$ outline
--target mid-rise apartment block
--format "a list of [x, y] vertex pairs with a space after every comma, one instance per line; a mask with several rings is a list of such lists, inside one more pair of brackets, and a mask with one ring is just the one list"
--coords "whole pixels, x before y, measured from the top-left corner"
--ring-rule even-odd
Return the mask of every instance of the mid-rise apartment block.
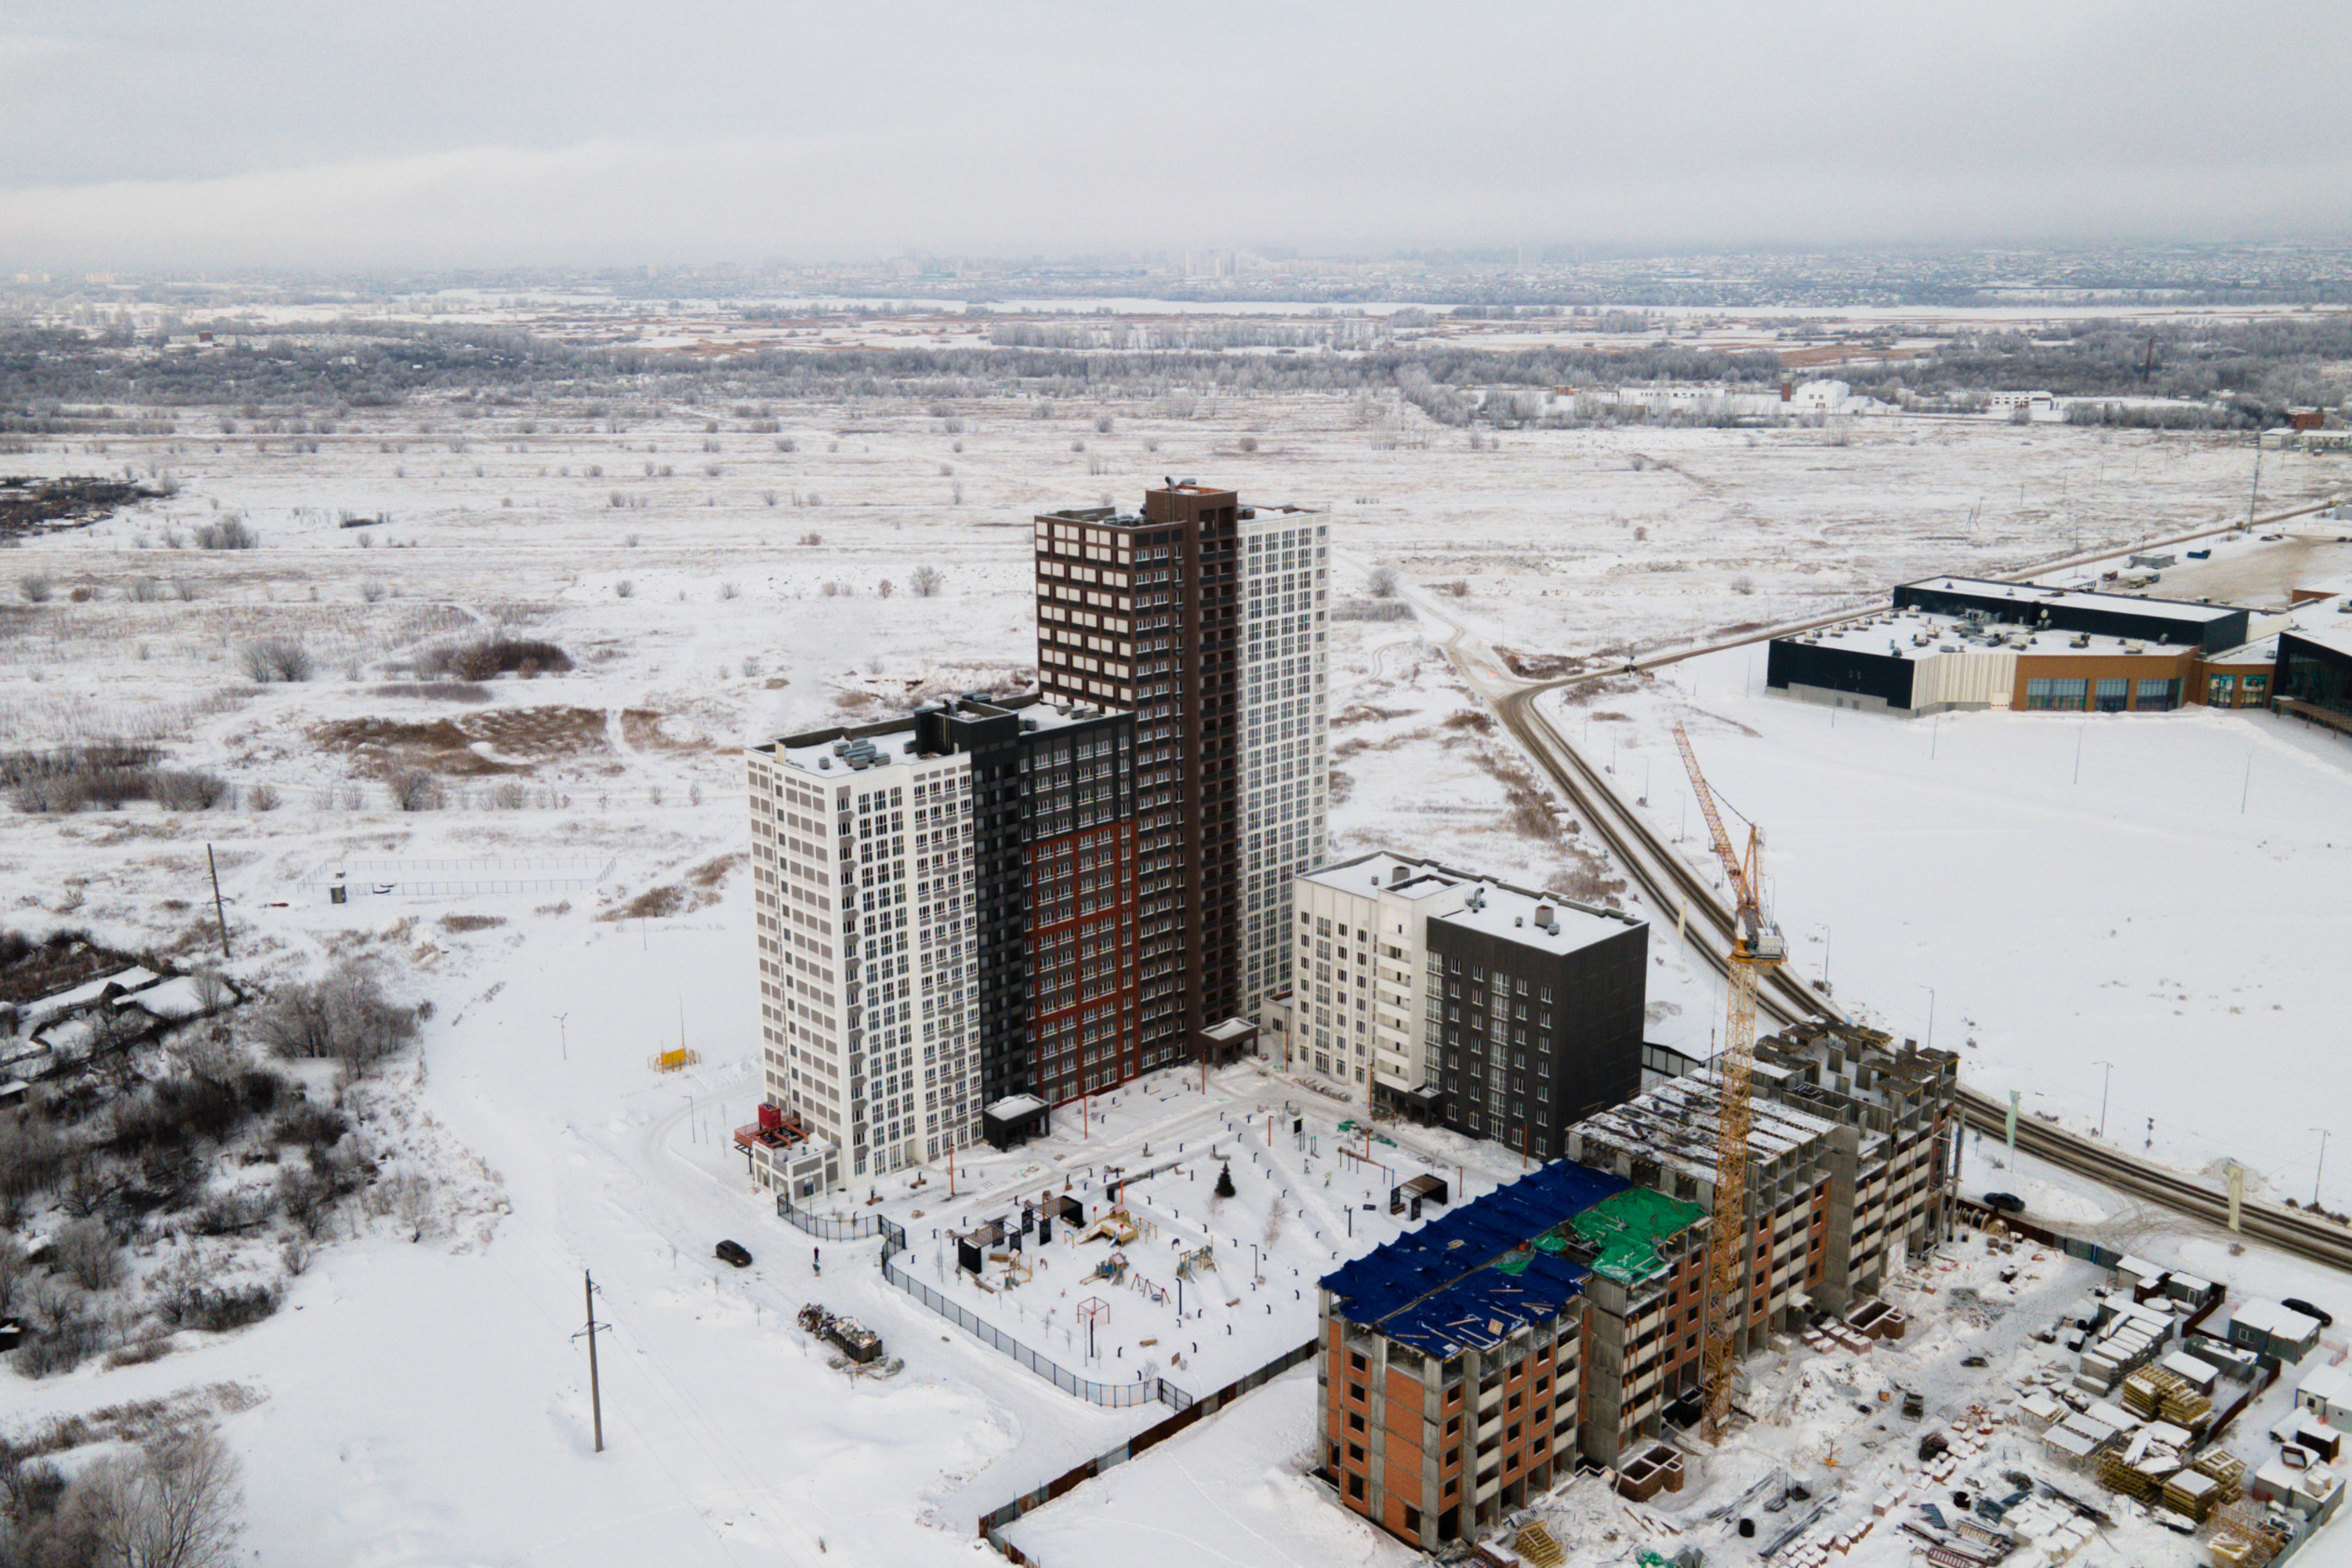
[[1561, 1154], [1567, 1127], [1639, 1091], [1646, 987], [1647, 925], [1635, 918], [1412, 858], [1380, 852], [1297, 876], [1293, 883], [1294, 980], [1263, 1005], [1262, 1050], [1376, 1110], [1408, 1113], [1547, 1159]]
[[1623, 1412], [1644, 1405], [1664, 1378], [1660, 1322], [1671, 1315], [1676, 1348], [1684, 1306], [1703, 1293], [1706, 1219], [1701, 1209], [1632, 1186], [1622, 1175], [1558, 1161], [1452, 1211], [1322, 1279], [1318, 1293], [1318, 1372], [1324, 1457], [1343, 1504], [1412, 1544], [1431, 1550], [1490, 1526], [1567, 1474], [1595, 1436], [1612, 1458], [1629, 1438]]
[[1951, 1143], [1961, 1122], [1957, 1103], [1957, 1054], [1905, 1041], [1898, 1047], [1890, 1034], [1853, 1025], [1807, 1020], [1756, 1041], [1753, 1093], [1857, 1129], [1858, 1165], [1851, 1215], [1832, 1216], [1852, 1233], [1843, 1286], [1847, 1294], [1875, 1294], [1887, 1276], [1944, 1237], [1951, 1222], [1949, 1183], [1957, 1168]]
[[965, 752], [938, 751], [910, 720], [852, 733], [834, 729], [751, 747], [749, 763], [766, 1101], [836, 1153], [835, 1180], [876, 1174], [934, 1158], [978, 1136], [981, 1094], [973, 897], [971, 761]]
[[[1132, 1070], [1146, 1071], [1188, 1058], [1210, 1028], [1246, 1010], [1251, 972], [1266, 974], [1265, 908], [1250, 948], [1248, 877], [1269, 878], [1277, 863], [1319, 858], [1328, 769], [1324, 626], [1328, 542], [1307, 513], [1242, 507], [1236, 492], [1187, 482], [1147, 491], [1139, 514], [1092, 507], [1041, 515], [1034, 521], [1039, 686], [1047, 698], [1133, 713], [1138, 1005]], [[1257, 719], [1257, 742], [1268, 754], [1244, 764], [1247, 715]], [[1259, 564], [1255, 601], [1246, 589], [1253, 542]]]

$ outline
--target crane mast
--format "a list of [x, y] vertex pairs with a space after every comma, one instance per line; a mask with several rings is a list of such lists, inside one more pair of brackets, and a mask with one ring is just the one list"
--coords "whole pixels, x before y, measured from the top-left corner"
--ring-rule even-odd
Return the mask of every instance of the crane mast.
[[1751, 1268], [1747, 1198], [1756, 999], [1760, 971], [1783, 962], [1786, 945], [1760, 906], [1762, 836], [1751, 821], [1745, 858], [1733, 847], [1683, 724], [1674, 726], [1677, 745], [1735, 903], [1734, 947], [1727, 956], [1728, 1005], [1723, 1046], [1717, 1060], [1720, 1106], [1708, 1259], [1704, 1364], [1704, 1436], [1718, 1442], [1724, 1432], [1738, 1364], [1739, 1340], [1754, 1298], [1744, 1287]]

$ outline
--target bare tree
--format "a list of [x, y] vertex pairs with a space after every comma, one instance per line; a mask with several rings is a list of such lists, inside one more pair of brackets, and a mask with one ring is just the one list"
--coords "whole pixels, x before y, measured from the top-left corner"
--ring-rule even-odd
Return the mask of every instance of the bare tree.
[[1396, 596], [1400, 590], [1400, 577], [1392, 567], [1381, 565], [1374, 568], [1369, 577], [1369, 590], [1373, 597], [1385, 599]]
[[102, 1221], [90, 1217], [71, 1222], [59, 1229], [54, 1244], [54, 1258], [60, 1270], [86, 1290], [98, 1291], [115, 1283], [121, 1273], [116, 1243]]
[[283, 987], [257, 1013], [254, 1026], [257, 1038], [277, 1055], [292, 1058], [337, 1058], [354, 1064], [371, 1062], [406, 1043], [416, 1032], [416, 1014], [386, 999], [374, 977], [348, 961], [319, 981]]
[[247, 643], [242, 647], [239, 659], [248, 678], [259, 685], [273, 681], [298, 682], [310, 680], [316, 670], [312, 656], [298, 638], [265, 637]]
[[928, 597], [937, 596], [943, 581], [943, 575], [936, 566], [926, 563], [915, 567], [909, 576], [909, 587], [918, 597]]
[[243, 1500], [236, 1458], [214, 1433], [172, 1434], [145, 1446], [135, 1458], [105, 1459], [87, 1472], [76, 1489], [78, 1504], [88, 1510], [99, 1546], [98, 1562], [110, 1568], [225, 1568], [235, 1560], [236, 1542], [242, 1531]]
[[37, 604], [46, 602], [52, 596], [53, 587], [50, 578], [37, 574], [29, 574], [20, 578], [19, 584], [20, 593], [26, 602]]

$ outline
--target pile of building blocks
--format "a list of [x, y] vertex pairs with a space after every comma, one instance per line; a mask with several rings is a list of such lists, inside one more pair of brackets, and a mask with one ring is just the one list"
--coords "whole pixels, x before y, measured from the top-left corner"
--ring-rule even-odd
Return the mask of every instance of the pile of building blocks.
[[[2163, 1422], [2194, 1434], [2200, 1434], [2212, 1418], [2211, 1401], [2177, 1373], [2165, 1366], [2141, 1366], [2125, 1377], [2122, 1387], [2123, 1403], [2127, 1409], [2145, 1419]], [[2194, 1362], [2193, 1357], [2177, 1356], [2173, 1358]]]
[[2122, 1292], [2103, 1288], [2095, 1291], [2091, 1315], [2079, 1324], [2084, 1331], [2068, 1339], [2069, 1347], [2082, 1351], [2075, 1387], [2087, 1394], [2103, 1396], [2114, 1390], [2121, 1378], [2158, 1357], [2179, 1337], [2183, 1316], [2168, 1299], [2158, 1298], [2144, 1301], [2126, 1298]]

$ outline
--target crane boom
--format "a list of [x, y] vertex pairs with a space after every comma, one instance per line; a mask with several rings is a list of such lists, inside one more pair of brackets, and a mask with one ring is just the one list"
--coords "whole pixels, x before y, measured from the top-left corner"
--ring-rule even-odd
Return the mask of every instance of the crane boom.
[[1743, 1334], [1764, 1291], [1749, 1288], [1751, 1247], [1747, 1191], [1757, 986], [1760, 969], [1781, 963], [1785, 951], [1780, 934], [1764, 914], [1759, 900], [1761, 835], [1751, 822], [1746, 860], [1732, 847], [1684, 726], [1675, 725], [1676, 742], [1735, 900], [1736, 922], [1732, 950], [1727, 956], [1728, 1002], [1723, 1045], [1717, 1058], [1719, 1112], [1707, 1277], [1706, 1330], [1704, 1358], [1704, 1435], [1712, 1442], [1723, 1437]]

